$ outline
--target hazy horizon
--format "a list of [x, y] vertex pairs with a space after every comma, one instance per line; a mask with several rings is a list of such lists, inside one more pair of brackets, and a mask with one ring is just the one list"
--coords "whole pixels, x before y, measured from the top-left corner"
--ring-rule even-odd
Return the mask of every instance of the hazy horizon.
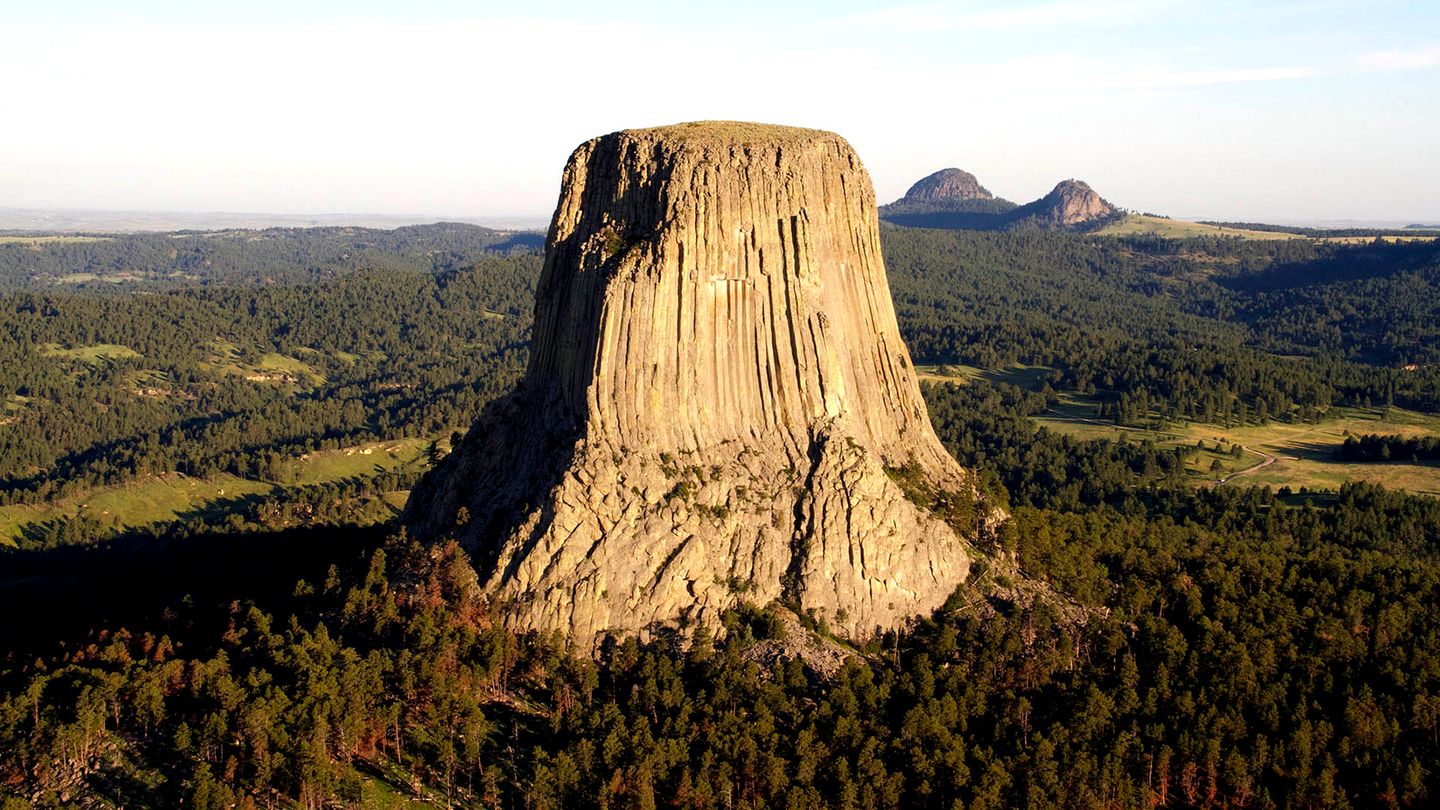
[[[133, 233], [187, 230], [209, 230], [311, 227], [356, 227], [385, 229], [450, 222], [476, 225], [497, 230], [543, 232], [549, 227], [550, 215], [480, 215], [445, 213], [308, 212], [260, 212], [126, 210], [86, 209], [40, 209], [0, 207], [0, 232], [107, 233]], [[1280, 226], [1341, 229], [1351, 228], [1385, 230], [1418, 225], [1440, 230], [1440, 219], [1302, 219], [1275, 217], [1248, 221]], [[1239, 221], [1227, 217], [1166, 215], [1172, 219], [1186, 221]]]
[[1021, 203], [1042, 196], [1060, 179], [1081, 177], [1118, 206], [1186, 218], [1284, 222], [1433, 223], [1440, 219], [1440, 165], [1430, 153], [1440, 131], [1440, 11], [1414, 2], [1241, 5], [1061, 0], [1021, 3], [795, 3], [779, 8], [746, 0], [710, 12], [634, 1], [604, 8], [569, 2], [518, 11], [508, 4], [378, 3], [247, 4], [244, 13], [165, 1], [138, 2], [121, 14], [94, 0], [11, 6], [0, 14], [11, 36], [0, 63], [17, 81], [8, 99], [16, 123], [0, 132], [0, 205], [6, 208], [209, 214], [244, 213], [543, 221], [551, 215], [565, 158], [579, 142], [617, 129], [700, 119], [755, 120], [834, 129], [853, 143], [874, 177], [879, 202], [894, 200], [923, 175], [951, 165], [971, 171], [996, 194]]

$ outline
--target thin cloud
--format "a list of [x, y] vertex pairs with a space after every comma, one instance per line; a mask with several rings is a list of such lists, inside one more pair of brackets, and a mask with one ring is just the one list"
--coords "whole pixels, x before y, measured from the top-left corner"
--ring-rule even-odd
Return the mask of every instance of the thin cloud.
[[1367, 71], [1405, 71], [1426, 69], [1440, 66], [1440, 47], [1420, 49], [1394, 49], [1363, 54], [1354, 60], [1355, 67]]
[[1174, 3], [1155, 0], [1148, 2], [1101, 2], [1097, 0], [1058, 0], [1031, 6], [966, 4], [962, 7], [936, 3], [904, 5], [842, 17], [834, 21], [839, 26], [902, 33], [937, 31], [995, 31], [1034, 28], [1048, 26], [1108, 26], [1133, 24], [1156, 16]]
[[1136, 89], [1154, 89], [1293, 80], [1318, 76], [1324, 73], [1320, 68], [1306, 66], [1254, 68], [1214, 70], [1140, 72], [1127, 74], [1117, 78], [1115, 86]]

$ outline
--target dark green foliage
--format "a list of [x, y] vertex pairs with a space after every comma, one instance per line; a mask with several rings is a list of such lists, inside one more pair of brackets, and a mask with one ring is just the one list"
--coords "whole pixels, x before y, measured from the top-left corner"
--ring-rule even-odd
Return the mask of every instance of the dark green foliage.
[[288, 285], [321, 282], [380, 267], [411, 272], [433, 272], [456, 266], [484, 253], [532, 252], [543, 245], [542, 234], [499, 231], [462, 223], [437, 223], [386, 230], [354, 227], [280, 228], [205, 232], [143, 233], [108, 236], [97, 241], [51, 242], [38, 245], [19, 242], [0, 244], [0, 289], [34, 288], [58, 283], [103, 288], [111, 284], [157, 288], [203, 285], [247, 286]]
[[1192, 447], [1157, 447], [1151, 442], [1082, 441], [1036, 427], [1028, 417], [1043, 412], [1049, 403], [1044, 395], [1007, 385], [975, 382], [964, 385], [926, 385], [922, 388], [935, 430], [950, 452], [964, 465], [979, 471], [982, 479], [1000, 482], [1009, 502], [1071, 511], [1126, 500], [1136, 487], [1184, 486], [1184, 459], [1196, 450]]
[[[943, 610], [904, 632], [871, 640], [829, 681], [798, 662], [751, 654], [783, 633], [775, 606], [749, 606], [725, 616], [726, 641], [697, 626], [689, 652], [627, 638], [606, 643], [601, 663], [564, 655], [553, 639], [511, 635], [475, 600], [470, 560], [450, 543], [426, 547], [345, 524], [383, 492], [409, 485], [402, 474], [280, 490], [184, 520], [163, 536], [6, 553], [0, 569], [0, 807], [112, 803], [130, 807], [367, 806], [381, 788], [464, 807], [1429, 807], [1440, 791], [1440, 502], [1356, 484], [1319, 498], [1228, 487], [1195, 491], [1182, 479], [1189, 448], [1071, 439], [1035, 427], [1030, 417], [1056, 405], [1055, 386], [1092, 393], [1105, 418], [1131, 423], [1195, 414], [1217, 419], [1309, 418], [1336, 401], [1423, 403], [1435, 393], [1433, 368], [1406, 372], [1368, 364], [1434, 347], [1430, 309], [1432, 253], [1375, 246], [1100, 239], [1072, 235], [907, 233], [886, 228], [886, 248], [902, 326], [918, 360], [1046, 366], [1029, 390], [996, 383], [924, 386], [936, 433], [1013, 517], [1001, 540], [1026, 576], [1046, 581], [1090, 611], [1083, 624], [1045, 601], [1012, 605], [963, 587]], [[271, 285], [236, 270], [212, 281], [152, 278], [132, 289], [63, 291], [21, 278], [0, 311], [1, 393], [26, 396], [0, 462], [9, 499], [28, 499], [146, 469], [235, 470], [262, 477], [280, 454], [359, 438], [443, 434], [514, 380], [522, 360], [535, 257], [436, 259], [432, 267], [281, 263]], [[206, 344], [218, 335], [252, 356], [270, 350], [306, 360], [326, 382], [263, 387], [198, 371]], [[1364, 347], [1308, 342], [1303, 326], [1333, 310], [1359, 316]], [[127, 344], [144, 357], [86, 363], [38, 356], [41, 344]], [[904, 465], [889, 471], [914, 499], [973, 526], [973, 502], [945, 501]], [[153, 400], [124, 393], [131, 372], [151, 369], [196, 399]], [[678, 497], [691, 498], [704, 470], [665, 458]], [[1408, 452], [1408, 440], [1361, 437], [1352, 453]], [[83, 517], [36, 546], [94, 539]], [[403, 241], [380, 253], [418, 263]], [[136, 237], [137, 256], [165, 243]], [[754, 584], [732, 578], [726, 588], [745, 595]], [[277, 241], [300, 251], [303, 234]]]
[[[0, 429], [0, 503], [35, 502], [143, 473], [177, 470], [198, 477], [221, 471], [266, 480], [283, 457], [373, 440], [434, 435], [466, 424], [485, 403], [512, 387], [523, 365], [538, 258], [532, 255], [458, 257], [455, 264], [403, 270], [404, 255], [380, 254], [378, 269], [360, 269], [322, 284], [246, 286], [195, 286], [135, 295], [112, 291], [39, 291], [0, 294], [0, 353], [9, 359], [0, 369], [0, 401], [23, 396], [23, 405]], [[268, 379], [237, 368], [270, 351], [300, 359], [324, 378], [317, 382], [303, 375]], [[69, 348], [120, 343], [141, 355], [88, 362], [45, 354], [47, 343]], [[218, 339], [238, 348], [238, 357], [226, 357]]]
[[[1354, 485], [1325, 508], [1286, 509], [1264, 490], [1169, 491], [1142, 506], [1067, 514], [1024, 506], [1013, 517], [1021, 565], [1104, 612], [1076, 627], [1044, 605], [978, 613], [968, 597], [900, 638], [882, 638], [829, 682], [819, 682], [797, 660], [761, 666], [744, 655], [750, 644], [781, 632], [771, 611], [746, 609], [726, 619], [731, 638], [716, 649], [701, 639], [686, 655], [628, 640], [612, 647], [601, 667], [563, 657], [544, 639], [513, 638], [466, 602], [468, 562], [452, 547], [437, 555], [399, 544], [295, 603], [311, 619], [283, 622], [255, 607], [234, 606], [222, 634], [180, 645], [168, 638], [120, 632], [94, 639], [62, 660], [11, 662], [0, 707], [0, 783], [52, 802], [57, 790], [100, 791], [122, 779], [98, 752], [122, 747], [149, 769], [126, 778], [156, 780], [151, 807], [202, 795], [260, 802], [271, 790], [308, 804], [366, 789], [362, 776], [399, 768], [462, 805], [739, 807], [1094, 806], [1132, 807], [1422, 805], [1434, 796], [1440, 697], [1440, 620], [1429, 607], [1439, 595], [1440, 503]], [[402, 559], [404, 590], [388, 586], [386, 559]]]
[[[1163, 416], [1248, 422], [1274, 418], [1308, 420], [1332, 404], [1394, 403], [1425, 410], [1440, 410], [1440, 367], [1432, 355], [1440, 340], [1440, 243], [1350, 246], [1316, 242], [1098, 237], [1033, 231], [1004, 234], [885, 228], [885, 252], [902, 332], [917, 362], [966, 363], [994, 369], [1021, 363], [1053, 367], [1054, 387], [1091, 393], [1116, 403], [1127, 393]], [[1393, 366], [1417, 363], [1409, 372]]]
[[1336, 452], [1336, 458], [1343, 461], [1375, 462], [1390, 461], [1429, 461], [1440, 460], [1440, 437], [1435, 436], [1419, 437], [1407, 437], [1369, 434], [1358, 437], [1348, 437]]

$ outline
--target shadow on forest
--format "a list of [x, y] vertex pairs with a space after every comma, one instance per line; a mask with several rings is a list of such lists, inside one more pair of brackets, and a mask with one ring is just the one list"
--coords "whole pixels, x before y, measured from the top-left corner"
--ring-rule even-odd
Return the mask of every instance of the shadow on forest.
[[1440, 461], [1408, 458], [1396, 458], [1392, 460], [1378, 460], [1344, 459], [1336, 455], [1342, 446], [1342, 440], [1322, 441], [1308, 440], [1291, 442], [1277, 446], [1276, 452], [1283, 456], [1294, 456], [1302, 459], [1316, 462], [1352, 465], [1373, 465], [1377, 466], [1396, 465], [1404, 465], [1420, 467], [1440, 467]]
[[1319, 462], [1344, 463], [1336, 457], [1336, 452], [1340, 446], [1340, 442], [1320, 440], [1296, 440], [1268, 446], [1278, 457], [1294, 457], [1305, 460]]
[[[353, 474], [344, 478], [305, 484], [275, 484], [272, 491], [213, 498], [175, 514], [174, 518], [143, 526], [130, 527], [117, 531], [106, 529], [103, 523], [81, 528], [83, 538], [65, 537], [66, 525], [88, 515], [69, 515], [24, 523], [19, 528], [22, 549], [26, 551], [144, 539], [153, 539], [180, 534], [213, 533], [219, 529], [206, 527], [223, 527], [225, 518], [231, 515], [247, 518], [254, 516], [265, 503], [284, 504], [311, 493], [324, 493], [327, 498], [346, 490], [359, 491], [395, 472], [377, 463], [368, 474]], [[392, 481], [392, 489], [406, 489], [411, 483]], [[224, 527], [224, 535], [238, 534], [243, 529]]]
[[0, 553], [0, 658], [54, 648], [57, 644], [77, 642], [98, 631], [126, 627], [166, 633], [175, 638], [190, 636], [199, 624], [224, 622], [231, 602], [254, 600], [274, 610], [291, 597], [300, 578], [318, 586], [333, 563], [343, 569], [364, 567], [369, 554], [383, 543], [393, 527], [383, 524], [369, 527], [350, 526], [301, 528], [264, 533], [208, 534], [188, 537], [130, 534], [97, 544]]
[[887, 222], [904, 227], [952, 230], [971, 230], [994, 231], [1003, 230], [1011, 220], [1002, 213], [952, 212], [929, 212], [925, 213], [885, 213], [880, 217]]
[[545, 233], [524, 231], [516, 233], [508, 238], [489, 247], [490, 252], [506, 254], [512, 251], [531, 251], [543, 249], [546, 238]]
[[1217, 279], [1223, 286], [1238, 292], [1272, 292], [1301, 287], [1316, 286], [1388, 276], [1431, 266], [1440, 254], [1440, 240], [1400, 243], [1365, 243], [1345, 246], [1341, 249], [1327, 253], [1318, 258], [1278, 263], [1260, 272]]

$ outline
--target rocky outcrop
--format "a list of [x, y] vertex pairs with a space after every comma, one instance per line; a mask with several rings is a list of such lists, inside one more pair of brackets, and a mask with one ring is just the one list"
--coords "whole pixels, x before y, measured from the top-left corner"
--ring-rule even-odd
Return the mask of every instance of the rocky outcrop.
[[980, 184], [974, 175], [957, 168], [947, 168], [936, 172], [916, 182], [899, 202], [903, 203], [947, 206], [964, 203], [975, 200], [995, 200], [994, 195]]
[[990, 191], [981, 185], [973, 174], [956, 168], [948, 168], [936, 172], [915, 183], [902, 198], [879, 208], [880, 216], [888, 220], [900, 217], [930, 217], [952, 215], [977, 215], [981, 216], [1002, 214], [1016, 208], [1014, 203], [994, 196]]
[[994, 196], [969, 173], [953, 168], [934, 173], [915, 183], [903, 198], [880, 208], [880, 216], [888, 222], [909, 227], [994, 231], [1030, 228], [1054, 230], [1085, 230], [1105, 223], [1121, 215], [1121, 211], [1103, 199], [1084, 182], [1073, 179], [1062, 181], [1045, 197], [1022, 206]]
[[404, 520], [422, 538], [456, 535], [471, 552], [487, 592], [515, 627], [561, 631], [581, 644], [609, 632], [642, 632], [700, 621], [716, 627], [720, 613], [743, 602], [784, 604], [827, 620], [840, 633], [858, 637], [935, 609], [968, 574], [973, 535], [988, 517], [968, 474], [949, 457], [932, 431], [905, 346], [900, 339], [881, 258], [873, 188], [865, 169], [842, 137], [818, 131], [725, 121], [617, 132], [580, 145], [566, 167], [537, 294], [534, 337], [528, 373], [516, 392], [496, 403], [413, 493]]
[[1107, 220], [1121, 213], [1119, 209], [1104, 200], [1086, 183], [1072, 178], [1061, 182], [1045, 197], [1016, 209], [1010, 215], [1011, 227], [1034, 227], [1050, 229], [1071, 229]]

